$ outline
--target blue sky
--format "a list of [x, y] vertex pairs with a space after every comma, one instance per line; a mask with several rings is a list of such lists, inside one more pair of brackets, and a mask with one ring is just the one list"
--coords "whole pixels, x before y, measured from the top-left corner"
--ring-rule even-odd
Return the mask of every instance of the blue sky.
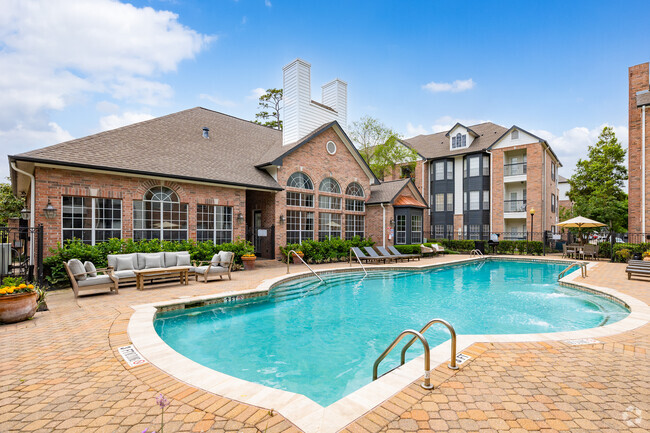
[[[622, 142], [627, 143], [627, 67], [650, 60], [650, 34], [642, 20], [650, 14], [650, 2], [565, 1], [389, 2], [336, 1], [322, 2], [266, 0], [172, 1], [145, 0], [128, 3], [107, 0], [57, 2], [4, 0], [0, 26], [0, 117], [0, 151], [6, 156], [198, 105], [247, 119], [254, 119], [259, 89], [282, 86], [281, 67], [299, 56], [312, 64], [312, 91], [314, 99], [320, 99], [320, 85], [338, 76], [349, 83], [349, 122], [370, 114], [406, 136], [442, 131], [457, 121], [469, 124], [487, 120], [507, 126], [515, 124], [549, 139], [565, 166], [560, 173], [569, 176], [578, 157], [584, 156], [588, 145], [594, 142], [604, 124], [614, 126]], [[0, 163], [0, 174], [6, 176], [9, 168]]]

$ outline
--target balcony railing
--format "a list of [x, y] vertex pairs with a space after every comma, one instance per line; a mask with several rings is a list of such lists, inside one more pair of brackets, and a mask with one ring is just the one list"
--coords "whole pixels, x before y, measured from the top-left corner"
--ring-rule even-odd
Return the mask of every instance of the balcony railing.
[[526, 200], [505, 200], [504, 203], [504, 212], [526, 212]]
[[512, 176], [525, 175], [527, 172], [527, 163], [523, 162], [525, 163], [520, 163], [504, 164], [504, 176]]

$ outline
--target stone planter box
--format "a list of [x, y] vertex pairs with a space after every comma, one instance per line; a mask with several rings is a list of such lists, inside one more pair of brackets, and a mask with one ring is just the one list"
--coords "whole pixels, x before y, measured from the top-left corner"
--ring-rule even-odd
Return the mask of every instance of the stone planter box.
[[4, 295], [0, 296], [0, 323], [6, 324], [19, 322], [29, 319], [34, 316], [37, 308], [38, 293], [31, 293], [23, 293], [8, 295]]

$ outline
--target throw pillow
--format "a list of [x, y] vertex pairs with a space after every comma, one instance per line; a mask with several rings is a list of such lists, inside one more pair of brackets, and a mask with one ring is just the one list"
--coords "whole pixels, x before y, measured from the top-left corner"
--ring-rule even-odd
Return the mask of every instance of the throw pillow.
[[129, 270], [134, 270], [133, 259], [130, 257], [117, 257], [116, 264], [116, 271]]
[[[68, 266], [72, 274], [75, 275], [75, 279], [78, 281], [86, 280], [87, 279], [87, 275], [85, 273], [86, 271], [81, 261], [77, 259], [72, 259], [68, 261]], [[84, 274], [82, 275], [78, 275], [77, 277], [77, 274]]]
[[97, 273], [95, 265], [91, 262], [90, 261], [86, 261], [84, 264], [85, 271], [88, 272], [87, 276], [92, 277], [97, 277]]
[[211, 260], [211, 264], [214, 266], [218, 266], [220, 264], [221, 256], [221, 251], [213, 256]]
[[177, 258], [177, 266], [191, 266], [190, 254], [185, 254], [183, 255], [178, 255]]
[[233, 258], [234, 254], [233, 252], [223, 251], [221, 252], [220, 253], [220, 266], [225, 267], [223, 268], [228, 268]]
[[146, 256], [145, 259], [145, 268], [147, 269], [156, 268], [160, 268], [162, 267], [161, 258], [160, 256]]

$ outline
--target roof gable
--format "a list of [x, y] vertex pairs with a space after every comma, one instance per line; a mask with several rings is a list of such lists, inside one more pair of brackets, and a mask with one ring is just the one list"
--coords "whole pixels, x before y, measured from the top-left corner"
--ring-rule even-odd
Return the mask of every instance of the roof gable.
[[[562, 166], [561, 162], [547, 141], [544, 139], [515, 125], [514, 125], [503, 133], [493, 144], [489, 146], [488, 150], [504, 148], [534, 143], [540, 143], [546, 146], [557, 162], [560, 167]], [[518, 137], [513, 139], [512, 132], [514, 131], [518, 131]]]
[[426, 207], [428, 206], [426, 201], [410, 178], [405, 178], [392, 181], [382, 182], [381, 184], [371, 186], [371, 193], [367, 205], [382, 204], [393, 204], [406, 188], [417, 201], [421, 202]]

